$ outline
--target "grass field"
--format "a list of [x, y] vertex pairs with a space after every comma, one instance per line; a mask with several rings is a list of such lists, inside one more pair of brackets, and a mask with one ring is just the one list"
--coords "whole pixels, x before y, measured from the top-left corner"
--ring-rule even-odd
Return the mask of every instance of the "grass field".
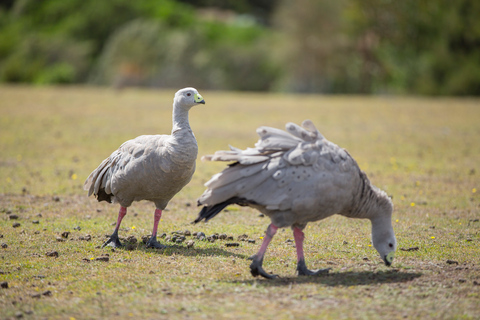
[[[124, 250], [100, 249], [105, 237], [112, 232], [119, 207], [88, 198], [82, 189], [83, 181], [95, 167], [124, 141], [142, 134], [169, 133], [171, 129], [171, 108], [174, 91], [114, 90], [76, 87], [58, 88], [0, 87], [0, 283], [0, 318], [49, 319], [470, 319], [480, 318], [480, 99], [250, 94], [200, 91], [207, 103], [191, 110], [190, 122], [199, 144], [199, 157], [231, 145], [241, 148], [251, 146], [258, 140], [255, 130], [260, 124], [283, 128], [286, 122], [300, 123], [310, 118], [328, 139], [347, 149], [374, 183], [392, 196], [395, 207], [393, 222], [399, 248], [392, 268], [385, 267], [370, 243], [370, 222], [336, 216], [307, 226], [305, 246], [307, 265], [311, 268], [332, 268], [330, 274], [317, 277], [295, 277], [296, 258], [291, 230], [278, 231], [267, 252], [264, 265], [265, 269], [279, 274], [281, 278], [271, 281], [250, 276], [248, 257], [257, 251], [269, 221], [250, 208], [232, 207], [207, 224], [191, 225], [197, 214], [196, 199], [204, 190], [203, 184], [224, 165], [198, 161], [194, 179], [171, 202], [160, 223], [159, 232], [169, 235], [176, 231], [204, 232], [207, 236], [216, 233], [232, 236], [239, 247], [226, 247], [227, 239], [212, 242], [196, 240], [192, 249], [181, 242], [161, 251], [145, 249], [140, 237], [151, 233], [154, 205], [148, 202], [134, 203], [123, 222], [120, 236], [138, 239]], [[236, 241], [243, 233], [256, 242]]]

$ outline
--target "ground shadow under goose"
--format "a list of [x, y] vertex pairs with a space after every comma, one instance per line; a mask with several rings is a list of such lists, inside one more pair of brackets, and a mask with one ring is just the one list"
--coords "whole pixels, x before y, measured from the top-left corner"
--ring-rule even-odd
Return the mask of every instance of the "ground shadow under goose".
[[166, 248], [162, 249], [158, 249], [146, 248], [142, 241], [132, 244], [127, 244], [120, 250], [135, 251], [147, 251], [156, 253], [162, 255], [166, 256], [170, 256], [174, 254], [184, 256], [214, 256], [229, 257], [241, 259], [246, 259], [250, 256], [221, 249], [222, 248], [187, 248], [184, 246], [172, 244], [173, 245], [168, 244]]
[[254, 278], [246, 280], [242, 280], [230, 281], [233, 283], [238, 283], [254, 285], [266, 287], [278, 287], [294, 285], [306, 283], [315, 283], [327, 286], [336, 287], [342, 287], [382, 284], [395, 283], [402, 283], [411, 281], [422, 276], [422, 273], [400, 271], [393, 269], [395, 270], [379, 271], [347, 271], [331, 272], [328, 274], [317, 276], [298, 276], [281, 277], [271, 280], [266, 280], [259, 278]]

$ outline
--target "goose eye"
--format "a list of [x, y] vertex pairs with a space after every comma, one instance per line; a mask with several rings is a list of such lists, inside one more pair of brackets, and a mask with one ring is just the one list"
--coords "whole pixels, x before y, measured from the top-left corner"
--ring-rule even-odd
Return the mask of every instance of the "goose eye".
[[389, 243], [389, 247], [392, 248], [393, 246], [393, 244], [391, 243]]
[[187, 96], [191, 96], [191, 93], [187, 93]]

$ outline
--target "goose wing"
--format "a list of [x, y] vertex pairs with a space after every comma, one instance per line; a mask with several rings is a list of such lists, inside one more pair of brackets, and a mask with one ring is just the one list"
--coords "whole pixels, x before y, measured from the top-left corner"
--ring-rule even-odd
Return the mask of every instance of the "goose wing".
[[199, 205], [212, 206], [236, 198], [251, 204], [262, 206], [267, 210], [280, 210], [307, 211], [315, 207], [329, 205], [335, 200], [344, 201], [351, 193], [348, 187], [352, 182], [352, 170], [358, 170], [356, 163], [346, 151], [324, 138], [309, 119], [302, 123], [302, 127], [292, 123], [286, 124], [286, 131], [268, 127], [261, 127], [257, 129], [257, 134], [261, 137], [254, 147], [243, 150], [233, 148], [229, 151], [219, 151], [212, 155], [203, 157], [207, 160], [216, 161], [233, 161], [233, 163], [220, 173], [213, 176], [205, 185], [207, 189], [198, 200]]
[[144, 135], [125, 142], [107, 158], [89, 175], [84, 184], [84, 190], [88, 190], [88, 196], [93, 194], [98, 195], [103, 192], [108, 195], [115, 194], [120, 189], [125, 189], [127, 185], [129, 189], [135, 190], [140, 188], [140, 184], [144, 184], [152, 176], [161, 176], [164, 172], [168, 172], [172, 169], [168, 157], [168, 136], [162, 135]]

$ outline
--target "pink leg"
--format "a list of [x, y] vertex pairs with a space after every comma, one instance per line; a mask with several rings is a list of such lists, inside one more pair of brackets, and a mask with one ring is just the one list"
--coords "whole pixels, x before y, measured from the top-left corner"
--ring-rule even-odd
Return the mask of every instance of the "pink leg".
[[154, 215], [154, 223], [153, 227], [152, 236], [156, 236], [157, 234], [157, 230], [159, 222], [161, 218], [162, 212], [162, 210], [158, 209], [156, 209]]
[[265, 253], [267, 248], [273, 237], [276, 233], [278, 229], [275, 225], [271, 224], [270, 224], [268, 228], [264, 239], [263, 240], [262, 244], [257, 254], [255, 255], [257, 256], [262, 259], [263, 259]]
[[157, 208], [155, 211], [154, 216], [154, 223], [152, 233], [152, 235], [147, 243], [146, 247], [148, 248], [153, 247], [151, 248], [162, 249], [166, 248], [166, 246], [160, 244], [157, 240], [157, 230], [159, 222], [161, 218], [162, 212], [163, 211]]
[[119, 229], [122, 221], [125, 216], [127, 213], [127, 208], [121, 206], [119, 212], [115, 229], [116, 232], [117, 230], [117, 233]]
[[252, 275], [256, 277], [256, 276], [260, 275], [264, 277], [269, 279], [278, 277], [276, 275], [272, 275], [265, 272], [262, 267], [264, 255], [269, 244], [273, 237], [276, 233], [278, 229], [274, 224], [270, 224], [267, 229], [266, 235], [258, 252], [254, 257], [253, 255], [253, 261], [250, 267]]
[[297, 254], [297, 262], [304, 260], [304, 251], [303, 249], [304, 235], [303, 231], [296, 227], [294, 227], [293, 231], [295, 243]]
[[294, 237], [297, 253], [297, 271], [299, 275], [317, 275], [323, 273], [327, 273], [331, 269], [330, 268], [313, 271], [307, 269], [304, 256], [303, 244], [304, 240], [304, 234], [302, 230], [297, 227], [293, 228]]
[[125, 216], [127, 213], [127, 208], [122, 206], [121, 205], [119, 212], [115, 229], [113, 233], [109, 239], [102, 245], [102, 248], [106, 246], [111, 246], [115, 248], [118, 248], [123, 246], [120, 241], [118, 236], [118, 232], [122, 221]]

